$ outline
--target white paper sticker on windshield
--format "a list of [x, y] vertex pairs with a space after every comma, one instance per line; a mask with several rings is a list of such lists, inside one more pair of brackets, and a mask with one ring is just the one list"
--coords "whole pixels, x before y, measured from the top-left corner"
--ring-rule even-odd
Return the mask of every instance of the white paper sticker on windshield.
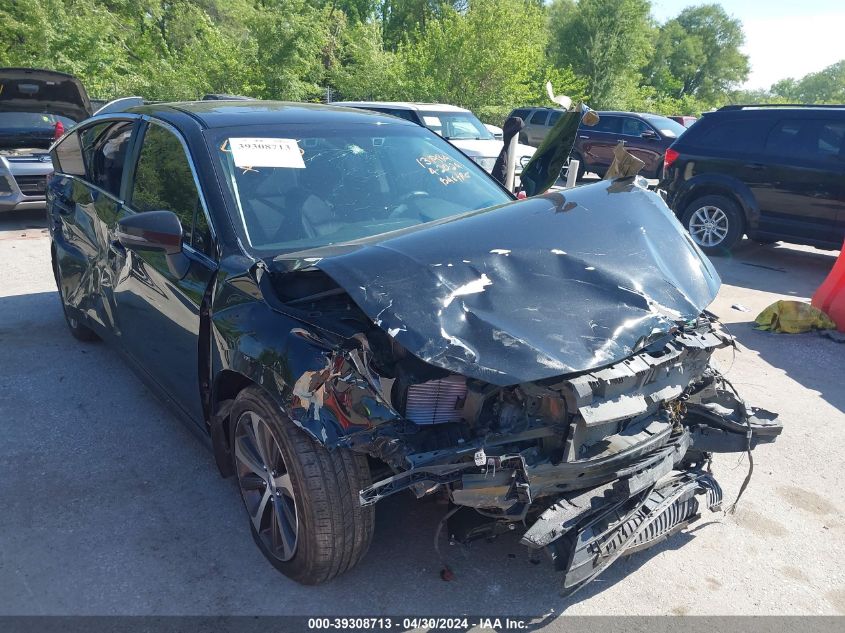
[[277, 138], [230, 138], [229, 143], [235, 166], [240, 168], [261, 167], [305, 168], [301, 151], [295, 139]]
[[440, 127], [442, 124], [440, 118], [436, 116], [423, 116], [423, 119], [426, 126], [431, 126]]

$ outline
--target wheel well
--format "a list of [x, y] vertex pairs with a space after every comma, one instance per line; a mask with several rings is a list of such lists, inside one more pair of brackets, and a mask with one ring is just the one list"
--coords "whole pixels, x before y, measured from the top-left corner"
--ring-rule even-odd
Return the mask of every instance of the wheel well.
[[728, 198], [737, 204], [742, 212], [744, 219], [747, 219], [745, 206], [739, 196], [732, 190], [728, 187], [722, 185], [710, 183], [697, 186], [688, 192], [683, 198], [675, 211], [676, 215], [681, 218], [688, 206], [694, 200], [698, 198], [710, 195], [720, 195]]
[[254, 385], [254, 382], [242, 374], [231, 370], [224, 370], [218, 373], [215, 381], [213, 397], [213, 411], [217, 413], [220, 403], [229, 400], [234, 400], [241, 391], [245, 388]]
[[212, 396], [212, 410], [210, 430], [216, 463], [220, 472], [223, 477], [228, 477], [234, 474], [230, 449], [230, 423], [229, 412], [232, 404], [237, 396], [242, 390], [256, 384], [241, 373], [229, 370], [223, 370], [215, 378]]

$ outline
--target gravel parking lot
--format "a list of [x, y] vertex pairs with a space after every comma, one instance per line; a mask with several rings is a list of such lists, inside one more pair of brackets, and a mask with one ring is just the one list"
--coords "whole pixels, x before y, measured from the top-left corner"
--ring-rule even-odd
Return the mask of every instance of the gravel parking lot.
[[[845, 614], [845, 388], [845, 346], [817, 335], [772, 335], [752, 330], [751, 321], [762, 308], [781, 297], [808, 299], [832, 265], [837, 253], [787, 245], [761, 246], [745, 241], [731, 257], [715, 260], [725, 284], [712, 307], [739, 340], [740, 354], [722, 350], [719, 359], [731, 379], [751, 403], [779, 412], [786, 430], [775, 444], [756, 448], [754, 477], [735, 515], [707, 514], [687, 533], [677, 535], [659, 547], [623, 559], [572, 599], [558, 596], [558, 577], [547, 560], [533, 566], [513, 536], [446, 550], [457, 578], [442, 582], [431, 541], [444, 507], [401, 496], [378, 505], [376, 537], [366, 560], [353, 571], [324, 586], [303, 588], [274, 571], [252, 542], [235, 483], [219, 478], [210, 452], [196, 434], [169, 413], [131, 372], [115, 351], [101, 344], [81, 345], [65, 329], [49, 265], [49, 239], [40, 213], [0, 216], [0, 410], [3, 416], [0, 464], [0, 614], [378, 614], [382, 613], [535, 615], [552, 619], [560, 614]], [[713, 465], [730, 503], [746, 473], [747, 461], [723, 455]]]

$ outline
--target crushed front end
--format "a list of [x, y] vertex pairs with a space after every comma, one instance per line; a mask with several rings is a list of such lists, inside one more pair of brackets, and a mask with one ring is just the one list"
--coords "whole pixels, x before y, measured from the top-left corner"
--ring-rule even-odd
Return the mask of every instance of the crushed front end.
[[420, 497], [431, 494], [446, 495], [455, 511], [450, 513], [449, 534], [463, 542], [515, 529], [524, 530], [521, 543], [533, 550], [545, 550], [564, 574], [563, 591], [568, 594], [583, 586], [622, 555], [646, 548], [672, 535], [699, 517], [700, 497], [711, 511], [720, 507], [723, 493], [707, 469], [713, 452], [742, 452], [774, 439], [782, 430], [769, 413], [748, 408], [710, 363], [714, 351], [733, 342], [706, 313], [623, 360], [600, 369], [510, 386], [498, 386], [430, 366], [403, 351], [395, 342], [367, 341], [363, 349], [336, 356], [327, 371], [307, 378], [308, 387], [300, 386], [297, 411], [305, 424], [318, 401], [323, 415], [340, 416], [350, 428], [376, 418], [381, 423], [341, 438], [338, 443], [366, 453], [389, 465], [393, 472], [360, 492], [361, 503], [367, 505], [405, 489]]

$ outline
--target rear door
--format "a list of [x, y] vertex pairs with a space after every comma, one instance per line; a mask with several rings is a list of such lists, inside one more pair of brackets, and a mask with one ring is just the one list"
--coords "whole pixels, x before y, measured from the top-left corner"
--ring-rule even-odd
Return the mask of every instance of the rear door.
[[765, 148], [766, 158], [763, 170], [766, 174], [766, 184], [756, 192], [761, 212], [761, 229], [773, 233], [808, 240], [840, 244], [842, 239], [841, 223], [845, 217], [845, 157], [842, 153], [842, 141], [845, 134], [845, 121], [805, 118], [786, 118], [777, 121], [767, 136]]
[[130, 176], [127, 185], [127, 198], [119, 217], [156, 210], [170, 210], [178, 216], [183, 228], [183, 251], [190, 263], [187, 273], [179, 278], [171, 271], [163, 254], [125, 249], [113, 259], [116, 282], [114, 290], [119, 338], [125, 351], [198, 425], [203, 422], [198, 363], [200, 312], [204, 297], [217, 267], [213, 234], [208, 218], [207, 206], [199, 185], [187, 145], [175, 129], [155, 122], [148, 122], [138, 148], [129, 164]]
[[51, 227], [56, 254], [56, 271], [65, 303], [83, 313], [100, 334], [108, 335], [114, 329], [113, 274], [110, 228], [114, 223], [120, 209], [125, 160], [137, 126], [136, 120], [110, 119], [88, 125], [67, 135], [53, 153], [57, 173], [50, 183], [48, 193]]

